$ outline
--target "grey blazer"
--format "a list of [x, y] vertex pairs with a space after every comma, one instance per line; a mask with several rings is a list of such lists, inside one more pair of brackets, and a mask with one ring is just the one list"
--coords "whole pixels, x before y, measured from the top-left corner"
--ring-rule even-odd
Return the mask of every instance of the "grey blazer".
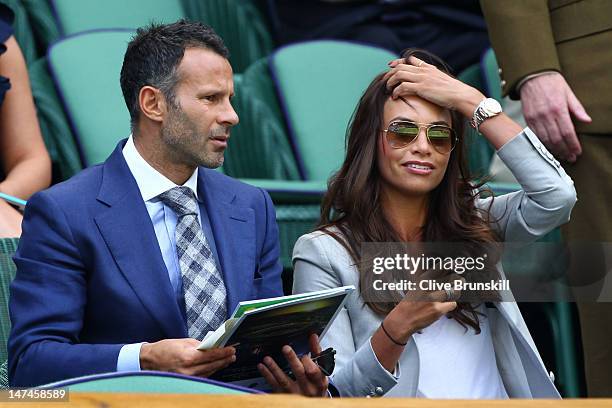
[[[499, 149], [498, 154], [522, 185], [522, 190], [496, 197], [491, 208], [492, 216], [499, 221], [491, 225], [505, 241], [533, 241], [569, 220], [571, 210], [576, 201], [576, 193], [571, 179], [530, 129], [527, 128]], [[394, 376], [382, 367], [371, 348], [370, 339], [379, 326], [382, 318], [365, 305], [358, 292], [354, 292], [322, 340], [323, 347], [333, 346], [337, 351], [337, 361], [332, 380], [342, 396], [379, 396], [416, 397], [419, 375], [419, 355], [414, 341], [409, 341], [402, 354]], [[508, 395], [513, 398], [560, 398], [536, 348], [516, 303], [511, 301], [497, 303], [495, 307], [487, 310], [498, 369]], [[329, 235], [317, 231], [300, 237], [293, 250], [294, 276], [293, 293], [299, 293], [349, 285], [359, 286], [358, 273], [347, 251]], [[489, 199], [479, 199], [478, 204], [482, 209], [489, 206]]]

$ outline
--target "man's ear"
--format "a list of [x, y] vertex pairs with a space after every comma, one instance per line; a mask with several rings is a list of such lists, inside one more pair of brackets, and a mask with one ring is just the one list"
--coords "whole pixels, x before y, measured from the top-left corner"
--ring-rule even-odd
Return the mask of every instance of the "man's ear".
[[151, 120], [157, 122], [162, 122], [166, 116], [167, 110], [167, 103], [164, 96], [160, 90], [151, 86], [144, 86], [140, 89], [139, 96], [139, 104], [142, 114]]

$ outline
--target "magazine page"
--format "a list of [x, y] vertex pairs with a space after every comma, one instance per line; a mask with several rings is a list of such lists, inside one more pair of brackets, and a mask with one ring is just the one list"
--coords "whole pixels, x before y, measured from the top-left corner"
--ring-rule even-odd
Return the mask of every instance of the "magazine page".
[[247, 311], [232, 333], [225, 341], [225, 345], [233, 345], [236, 349], [236, 362], [212, 376], [213, 379], [226, 382], [236, 382], [252, 388], [265, 389], [267, 386], [257, 370], [257, 365], [267, 356], [271, 356], [282, 369], [289, 370], [289, 365], [280, 351], [285, 344], [292, 347], [298, 356], [309, 353], [309, 336], [314, 333], [322, 338], [330, 324], [343, 306], [348, 294], [352, 292], [353, 288], [337, 293], [329, 294], [325, 297], [319, 297], [296, 300], [280, 307]]

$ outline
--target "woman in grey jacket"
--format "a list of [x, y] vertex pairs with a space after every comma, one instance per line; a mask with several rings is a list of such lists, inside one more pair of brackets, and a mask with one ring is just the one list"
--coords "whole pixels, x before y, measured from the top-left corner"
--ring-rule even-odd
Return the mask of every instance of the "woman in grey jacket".
[[[337, 348], [337, 364], [331, 380], [343, 396], [398, 396], [440, 398], [558, 398], [559, 394], [547, 372], [516, 304], [512, 301], [497, 301], [489, 304], [459, 301], [459, 293], [449, 290], [430, 290], [419, 301], [408, 295], [396, 299], [363, 297], [375, 278], [370, 270], [356, 267], [362, 263], [361, 244], [365, 242], [458, 242], [481, 245], [502, 241], [532, 241], [568, 221], [576, 196], [572, 181], [529, 129], [523, 129], [501, 112], [499, 105], [451, 76], [443, 62], [427, 52], [409, 50], [401, 60], [392, 61], [390, 71], [375, 78], [360, 100], [348, 133], [346, 160], [331, 181], [322, 208], [322, 218], [317, 231], [300, 237], [294, 249], [294, 292], [298, 293], [348, 285], [359, 287], [361, 293], [351, 296], [323, 339], [322, 345]], [[468, 174], [463, 151], [463, 118], [467, 118], [495, 148], [521, 185], [523, 190], [493, 198], [480, 198]], [[500, 263], [494, 262], [491, 266], [503, 276]]]

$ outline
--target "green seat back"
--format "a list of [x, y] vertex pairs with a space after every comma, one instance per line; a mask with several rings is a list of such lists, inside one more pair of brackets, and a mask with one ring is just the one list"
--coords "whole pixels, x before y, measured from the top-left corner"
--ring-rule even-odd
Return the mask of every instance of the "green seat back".
[[286, 128], [284, 122], [284, 118], [278, 98], [275, 85], [271, 77], [270, 66], [270, 59], [267, 56], [256, 61], [247, 68], [242, 75], [244, 86], [248, 88], [257, 98], [261, 100], [267, 105], [274, 120], [280, 124], [286, 133]]
[[36, 44], [38, 48], [38, 58], [44, 56], [49, 45], [57, 41], [60, 37], [59, 28], [51, 7], [48, 1], [34, 0], [20, 0], [27, 13]]
[[[320, 204], [322, 197], [326, 190], [326, 183], [322, 181], [289, 181], [277, 180], [243, 179], [243, 181], [264, 189], [269, 193], [275, 206], [276, 216], [279, 229], [280, 243], [280, 260], [286, 271], [292, 268], [292, 255], [294, 244], [300, 236], [313, 230], [320, 216]], [[285, 292], [290, 294], [292, 287], [289, 276], [284, 276]]]
[[309, 180], [327, 180], [333, 172], [337, 170], [343, 161], [345, 153], [344, 143], [347, 126], [361, 96], [374, 77], [388, 68], [387, 63], [397, 57], [388, 51], [368, 46], [338, 41], [313, 41], [282, 47], [271, 56], [271, 66], [292, 139], [298, 162], [303, 178]]
[[156, 372], [127, 372], [125, 373], [111, 373], [87, 376], [45, 385], [38, 388], [66, 388], [72, 392], [102, 392], [125, 393], [146, 393], [169, 394], [217, 394], [236, 395], [253, 393], [249, 390], [209, 380], [201, 379], [168, 373]]
[[0, 390], [6, 389], [9, 388], [8, 377], [8, 364], [7, 359], [0, 364]]
[[13, 29], [15, 38], [20, 47], [27, 65], [38, 58], [38, 51], [36, 46], [35, 39], [30, 20], [28, 16], [27, 11], [21, 0], [1, 0], [1, 2], [8, 6], [13, 11], [14, 15]]
[[123, 30], [111, 31], [105, 30], [80, 34], [60, 41], [51, 47], [48, 54], [48, 61], [52, 74], [81, 149], [83, 165], [87, 166], [103, 162], [112, 151], [120, 139], [127, 137], [130, 133], [130, 118], [121, 91], [119, 80], [123, 57], [128, 43], [133, 34], [132, 30]]
[[[474, 176], [480, 177], [488, 175], [489, 166], [494, 152], [493, 148], [482, 135], [466, 123], [465, 130], [465, 140], [466, 150], [468, 154], [468, 162], [470, 170]], [[458, 75], [458, 79], [471, 86], [480, 90], [481, 92], [486, 93], [485, 87], [483, 83], [480, 64], [474, 64], [466, 69]]]
[[32, 92], [36, 106], [38, 119], [43, 137], [53, 165], [53, 181], [56, 182], [65, 180], [73, 175], [82, 168], [75, 140], [53, 83], [48, 71], [46, 58], [41, 58], [29, 66], [28, 70], [32, 88]]
[[8, 310], [9, 292], [9, 286], [15, 275], [16, 268], [12, 258], [17, 248], [19, 239], [17, 238], [2, 238], [0, 241], [0, 362], [4, 361], [7, 357], [6, 344], [11, 327]]
[[297, 167], [282, 121], [265, 100], [260, 97], [257, 87], [250, 84], [254, 76], [245, 72], [245, 75], [235, 74], [235, 96], [232, 103], [240, 119], [239, 124], [233, 128], [228, 148], [225, 155], [224, 171], [230, 176], [241, 178], [286, 180], [294, 180], [299, 179]]
[[211, 26], [223, 39], [230, 52], [230, 60], [235, 72], [241, 73], [253, 62], [268, 55], [273, 50], [273, 41], [265, 20], [256, 6], [251, 0], [182, 0], [187, 17], [193, 20], [201, 21]]
[[16, 268], [12, 258], [18, 246], [18, 238], [2, 238], [0, 241], [0, 389], [8, 387], [7, 372], [6, 368], [7, 350], [6, 346], [11, 327], [8, 308], [9, 296], [9, 285], [15, 276]]
[[134, 29], [148, 24], [152, 21], [165, 23], [172, 22], [184, 17], [182, 5], [180, 0], [108, 0], [102, 1], [80, 0], [51, 0], [52, 5], [61, 31], [64, 36], [90, 30], [123, 28]]
[[480, 63], [483, 76], [484, 86], [487, 96], [494, 98], [501, 103], [502, 101], [502, 93], [501, 80], [499, 72], [499, 68], [495, 54], [492, 48], [489, 48], [483, 56]]

